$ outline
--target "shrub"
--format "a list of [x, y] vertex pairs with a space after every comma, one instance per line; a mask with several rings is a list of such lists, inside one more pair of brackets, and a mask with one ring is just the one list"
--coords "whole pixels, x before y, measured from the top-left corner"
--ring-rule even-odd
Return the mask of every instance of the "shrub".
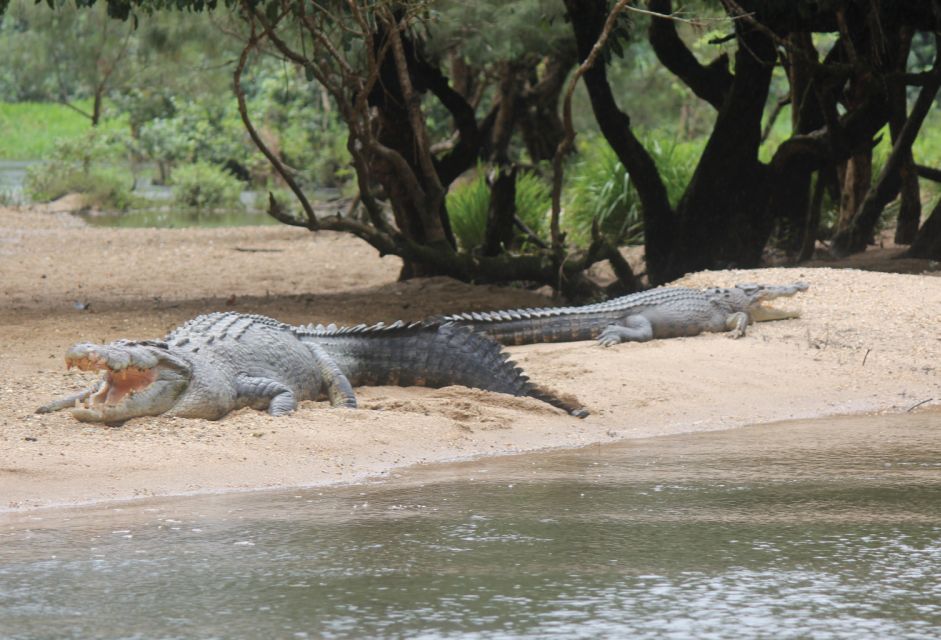
[[482, 166], [478, 166], [476, 174], [472, 180], [454, 185], [447, 194], [446, 203], [452, 230], [460, 247], [466, 250], [481, 246], [484, 241], [487, 215], [490, 201], [490, 192], [485, 173]]
[[126, 211], [134, 205], [135, 200], [129, 187], [131, 180], [116, 170], [95, 168], [87, 172], [70, 170], [65, 172], [48, 171], [43, 165], [35, 165], [28, 169], [26, 181], [24, 187], [29, 198], [34, 201], [51, 201], [70, 193], [81, 193], [84, 206], [108, 211]]
[[[449, 192], [447, 198], [447, 207], [453, 232], [460, 246], [467, 251], [483, 244], [485, 239], [487, 219], [491, 198], [490, 188], [484, 166], [479, 164], [475, 176], [472, 180], [454, 186]], [[515, 203], [518, 217], [541, 238], [545, 238], [549, 226], [548, 217], [551, 206], [551, 191], [549, 185], [536, 174], [529, 172], [522, 172], [517, 175]]]
[[535, 173], [526, 172], [518, 175], [516, 187], [516, 196], [515, 201], [518, 217], [539, 237], [543, 239], [549, 238], [550, 230], [551, 202], [551, 185]]
[[157, 162], [172, 173], [178, 164], [205, 162], [221, 165], [227, 163], [247, 168], [257, 159], [255, 149], [247, 142], [244, 130], [234, 106], [221, 97], [216, 100], [205, 100], [201, 102], [190, 102], [175, 98], [168, 99], [173, 108], [161, 116], [152, 118], [141, 125], [138, 138], [138, 153], [143, 157]]
[[85, 206], [108, 210], [126, 210], [134, 204], [131, 192], [133, 177], [128, 170], [118, 168], [120, 162], [126, 165], [127, 139], [125, 135], [96, 129], [92, 129], [82, 136], [57, 142], [48, 158], [28, 168], [24, 188], [25, 193], [32, 201], [51, 201], [69, 193], [83, 193]]
[[241, 182], [231, 174], [217, 166], [204, 162], [196, 162], [177, 167], [172, 174], [171, 181], [175, 201], [182, 206], [199, 210], [218, 209], [240, 209]]
[[[627, 172], [615, 153], [603, 138], [595, 136], [580, 146], [580, 157], [570, 166], [564, 191], [565, 203], [564, 227], [573, 242], [584, 245], [590, 242], [593, 222], [597, 219], [601, 233], [619, 244], [637, 244], [643, 241], [643, 221], [639, 198]], [[704, 139], [688, 141], [677, 141], [672, 134], [653, 132], [644, 136], [644, 144], [656, 163], [672, 205], [676, 206], [691, 178], [705, 143]]]
[[597, 142], [583, 148], [581, 157], [571, 167], [564, 192], [565, 202], [563, 225], [570, 239], [577, 244], [587, 245], [590, 241], [593, 224], [597, 221], [601, 233], [617, 243], [630, 243], [639, 241], [642, 236], [642, 222], [640, 206], [636, 193], [630, 183], [629, 176], [614, 152], [606, 143]]

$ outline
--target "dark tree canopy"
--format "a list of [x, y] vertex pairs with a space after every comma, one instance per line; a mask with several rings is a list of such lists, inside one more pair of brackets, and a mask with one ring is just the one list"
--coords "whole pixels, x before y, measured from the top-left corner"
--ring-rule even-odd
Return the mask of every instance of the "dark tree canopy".
[[[834, 250], [843, 253], [862, 250], [885, 204], [899, 192], [899, 172], [910, 157], [911, 144], [937, 91], [938, 66], [923, 75], [906, 75], [907, 40], [914, 30], [936, 32], [939, 19], [934, 2], [738, 2], [723, 0], [721, 4], [735, 21], [736, 50], [732, 72], [724, 55], [703, 65], [676, 34], [674, 21], [653, 18], [648, 37], [661, 63], [717, 110], [715, 124], [688, 190], [675, 208], [666, 201], [663, 186], [647, 152], [631, 133], [628, 114], [615, 104], [603, 68], [595, 68], [585, 76], [595, 114], [605, 135], [631, 173], [645, 204], [648, 267], [653, 281], [664, 282], [690, 271], [708, 268], [757, 265], [774, 228], [792, 236], [786, 240], [795, 253], [815, 238], [804, 237], [816, 231], [810, 188], [815, 173], [819, 182], [857, 153], [869, 152], [879, 131], [893, 118], [892, 93], [909, 85], [920, 86], [919, 98], [910, 116], [905, 114], [903, 98], [896, 151], [879, 179], [834, 239]], [[768, 99], [772, 69], [779, 63], [788, 71], [795, 134], [779, 146], [769, 163], [759, 161], [762, 116]], [[606, 1], [580, 2], [566, 1], [582, 57], [588, 53], [609, 10]], [[816, 32], [839, 35], [821, 61], [811, 39]], [[648, 7], [660, 14], [671, 14], [670, 0], [649, 0]]]
[[[611, 259], [623, 290], [636, 286], [634, 276], [610, 240], [597, 232], [588, 248], [572, 249], [558, 231], [555, 206], [551, 241], [531, 243], [522, 251], [513, 203], [521, 148], [532, 162], [555, 159], [558, 172], [574, 131], [559, 111], [569, 72], [596, 52], [596, 63], [578, 68], [598, 127], [625, 168], [642, 205], [648, 281], [657, 285], [698, 269], [757, 266], [771, 241], [796, 260], [809, 258], [818, 239], [821, 203], [826, 194], [840, 201], [840, 216], [830, 249], [839, 255], [864, 250], [890, 200], [900, 199], [898, 241], [912, 244], [913, 255], [941, 257], [941, 224], [937, 210], [921, 225], [918, 171], [911, 149], [941, 85], [938, 40], [941, 4], [935, 0], [721, 0], [694, 5], [722, 35], [725, 51], [704, 62], [683, 38], [672, 0], [625, 1], [593, 0], [485, 2], [471, 8], [459, 2], [338, 0], [316, 3], [305, 0], [224, 0], [223, 4], [242, 19], [244, 47], [234, 79], [246, 128], [304, 205], [306, 218], [292, 218], [273, 200], [271, 214], [290, 225], [346, 231], [406, 260], [404, 275], [445, 274], [467, 280], [522, 280], [552, 285], [570, 294], [599, 293], [583, 274], [596, 261]], [[254, 129], [238, 80], [259, 50], [282, 57], [318, 81], [333, 98], [349, 131], [349, 144], [366, 218], [316, 218], [301, 188]], [[681, 199], [671, 203], [661, 171], [631, 121], [631, 96], [619, 100], [608, 71], [611, 61], [625, 54], [624, 41], [645, 37], [658, 62], [714, 112], [714, 124]], [[482, 159], [496, 166], [485, 244], [473, 251], [456, 246], [444, 198], [450, 184]], [[125, 20], [164, 10], [199, 11], [220, 8], [216, 0], [106, 0], [110, 16]], [[782, 70], [791, 114], [791, 135], [762, 160], [767, 114], [774, 107], [775, 69]], [[872, 176], [872, 149], [886, 128], [893, 148], [879, 175]], [[491, 36], [486, 46], [502, 52], [484, 62], [474, 56], [475, 37]], [[515, 16], [519, 37], [499, 37], [499, 28]]]

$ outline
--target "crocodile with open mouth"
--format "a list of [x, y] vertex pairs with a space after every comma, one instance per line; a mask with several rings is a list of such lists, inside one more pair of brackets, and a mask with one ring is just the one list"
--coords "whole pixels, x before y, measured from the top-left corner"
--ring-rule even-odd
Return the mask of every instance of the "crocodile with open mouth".
[[533, 384], [493, 339], [451, 323], [397, 323], [339, 328], [332, 326], [292, 326], [264, 316], [226, 312], [198, 316], [173, 331], [162, 340], [120, 340], [104, 345], [84, 343], [73, 345], [66, 354], [67, 367], [104, 371], [103, 378], [89, 388], [39, 407], [39, 414], [71, 408], [74, 418], [86, 422], [119, 423], [138, 416], [170, 415], [191, 418], [218, 419], [236, 409], [248, 406], [279, 416], [292, 412], [300, 401], [328, 397], [333, 406], [356, 408], [354, 385], [414, 385], [432, 387], [459, 385], [542, 400], [577, 417], [585, 417], [588, 411]]

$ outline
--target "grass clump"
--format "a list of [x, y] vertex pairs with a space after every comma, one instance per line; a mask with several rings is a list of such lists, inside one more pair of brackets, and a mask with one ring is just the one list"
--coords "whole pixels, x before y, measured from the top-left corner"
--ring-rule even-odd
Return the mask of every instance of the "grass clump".
[[[467, 251], [483, 245], [485, 238], [488, 212], [490, 207], [491, 195], [485, 168], [480, 164], [473, 179], [455, 186], [449, 191], [446, 202], [452, 229], [460, 247]], [[529, 172], [522, 172], [517, 175], [515, 201], [517, 216], [539, 237], [543, 239], [547, 236], [549, 224], [548, 217], [551, 206], [551, 191], [549, 185], [536, 174]]]
[[236, 209], [241, 207], [240, 196], [242, 188], [240, 181], [231, 174], [218, 166], [207, 162], [200, 161], [178, 166], [173, 172], [171, 179], [174, 200], [181, 206], [197, 210]]
[[[61, 104], [28, 102], [12, 103], [0, 102], [0, 130], [3, 134], [0, 138], [0, 158], [7, 160], [33, 160], [50, 157], [59, 141], [67, 139], [82, 139], [92, 127], [89, 118]], [[126, 126], [118, 120], [105, 120], [98, 127], [113, 134]], [[86, 111], [91, 111], [91, 100], [77, 100], [76, 106]]]

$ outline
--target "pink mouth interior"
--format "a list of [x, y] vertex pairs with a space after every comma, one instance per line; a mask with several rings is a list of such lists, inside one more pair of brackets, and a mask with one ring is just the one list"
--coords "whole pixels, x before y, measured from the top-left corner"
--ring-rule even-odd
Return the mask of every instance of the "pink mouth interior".
[[142, 369], [132, 366], [116, 371], [111, 369], [102, 358], [92, 354], [79, 358], [67, 358], [66, 363], [68, 368], [76, 367], [84, 371], [92, 371], [101, 370], [105, 371], [105, 380], [100, 390], [88, 399], [85, 404], [88, 409], [92, 405], [114, 405], [120, 402], [129, 395], [146, 388], [156, 380], [157, 372], [153, 369]]

